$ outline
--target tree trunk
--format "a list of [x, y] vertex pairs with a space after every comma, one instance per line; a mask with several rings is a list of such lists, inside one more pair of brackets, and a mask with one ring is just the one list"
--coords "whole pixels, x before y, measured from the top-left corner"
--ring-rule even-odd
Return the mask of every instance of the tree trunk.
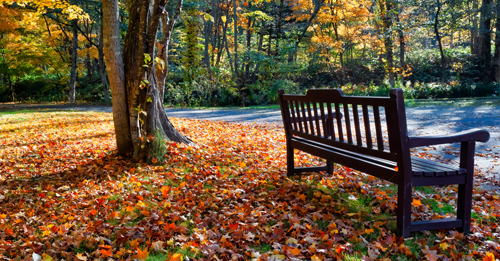
[[234, 67], [235, 73], [236, 85], [239, 86], [239, 82], [238, 63], [238, 51], [237, 46], [238, 48], [238, 42], [237, 38], [238, 38], [237, 18], [237, 4], [236, 0], [233, 0], [233, 12], [234, 32]]
[[402, 7], [400, 2], [399, 5], [397, 17], [397, 21], [399, 25], [398, 31], [400, 52], [400, 61], [401, 73], [401, 79], [400, 79], [403, 86], [404, 86], [405, 80], [405, 71], [406, 67], [405, 62], [405, 47], [404, 34], [402, 26], [400, 23], [400, 16], [402, 13]]
[[472, 26], [471, 27], [471, 54], [473, 54], [477, 55], [479, 47], [478, 46], [478, 19], [473, 15], [475, 14], [477, 9], [478, 9], [478, 0], [472, 0], [473, 4], [472, 16], [471, 21]]
[[[342, 48], [339, 52], [339, 56], [341, 65], [341, 73], [340, 82], [342, 86], [345, 84], [345, 67], [343, 57], [344, 51]], [[337, 24], [333, 24], [335, 34], [336, 38], [336, 42], [337, 41], [341, 40], [339, 38], [338, 28]]]
[[394, 68], [393, 61], [393, 49], [391, 33], [392, 21], [390, 15], [392, 11], [393, 7], [392, 0], [378, 0], [379, 6], [380, 11], [383, 17], [382, 16], [383, 23], [384, 45], [386, 53], [386, 71], [388, 71], [391, 88], [395, 88], [395, 80], [393, 68]]
[[113, 109], [113, 119], [115, 130], [118, 154], [122, 155], [132, 150], [133, 146], [130, 136], [130, 126], [128, 114], [127, 99], [127, 95], [125, 87], [125, 78], [123, 62], [121, 54], [120, 41], [120, 33], [119, 8], [117, 0], [102, 0], [103, 20], [103, 45], [104, 57], [107, 67], [111, 89], [113, 97], [112, 101]]
[[205, 65], [207, 69], [208, 74], [210, 78], [212, 77], [211, 66], [210, 62], [209, 47], [210, 36], [212, 27], [212, 23], [210, 20], [204, 19], [205, 32], [204, 51], [204, 55]]
[[103, 27], [101, 27], [101, 33], [99, 41], [98, 52], [98, 61], [99, 71], [101, 78], [101, 82], [103, 86], [103, 88], [105, 103], [110, 103], [109, 88], [107, 79], [106, 70], [104, 59], [104, 38]]
[[77, 25], [78, 21], [79, 20], [75, 19], [71, 21], [73, 32], [72, 50], [71, 67], [70, 75], [69, 90], [69, 99], [70, 103], [75, 103], [76, 82], [77, 80], [77, 64], [78, 42], [78, 36]]
[[449, 48], [453, 49], [454, 47], [454, 32], [455, 31], [451, 30], [450, 35], [450, 41]]
[[441, 68], [442, 78], [443, 82], [447, 82], [446, 67], [446, 60], [443, 49], [441, 38], [439, 34], [438, 26], [439, 18], [439, 14], [441, 10], [441, 4], [439, 0], [437, 2], [437, 9], [435, 17], [434, 26], [434, 30], [438, 44], [440, 52], [441, 58]]
[[491, 10], [492, 0], [482, 0], [481, 14], [480, 35], [480, 40], [479, 44], [480, 46], [480, 50], [478, 53], [481, 62], [480, 66], [486, 69], [483, 80], [490, 81], [491, 79], [489, 72], [491, 69]]
[[495, 25], [496, 29], [495, 36], [495, 44], [494, 61], [494, 65], [493, 65], [491, 74], [495, 77], [495, 82], [500, 82], [500, 1], [498, 0], [497, 0], [496, 11], [496, 21]]
[[[247, 31], [247, 37], [246, 50], [248, 53], [251, 49], [251, 43], [252, 31], [251, 27], [256, 24], [255, 23], [255, 21], [254, 21], [252, 26], [252, 19], [250, 18], [248, 18]], [[247, 57], [245, 63], [245, 69], [244, 84], [247, 84], [249, 78], [250, 70], [250, 60], [247, 55]]]
[[[162, 23], [164, 28], [172, 28], [180, 14], [183, 0], [178, 0], [174, 16], [171, 20], [168, 13], [163, 11], [163, 6], [168, 6], [165, 0], [140, 0], [136, 1], [128, 1], [127, 6], [129, 13], [129, 24], [125, 40], [123, 60], [125, 67], [125, 84], [126, 88], [131, 139], [134, 147], [134, 159], [151, 159], [156, 156], [150, 148], [157, 142], [154, 137], [160, 135], [171, 141], [190, 144], [193, 142], [179, 133], [169, 121], [163, 105], [164, 81], [166, 76], [168, 43], [172, 34], [167, 34], [168, 39], [162, 39], [161, 43], [157, 44], [157, 35]], [[158, 61], [155, 57], [157, 46], [163, 50], [157, 50], [160, 55]], [[164, 66], [162, 66], [160, 60], [163, 60]]]

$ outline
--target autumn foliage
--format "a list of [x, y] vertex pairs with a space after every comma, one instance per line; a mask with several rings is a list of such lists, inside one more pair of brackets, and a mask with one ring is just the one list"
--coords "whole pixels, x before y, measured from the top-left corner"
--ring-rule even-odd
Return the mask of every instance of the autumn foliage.
[[[414, 234], [412, 239], [404, 240], [395, 236], [396, 188], [382, 181], [340, 166], [336, 166], [335, 175], [315, 174], [294, 178], [286, 178], [285, 140], [281, 126], [272, 124], [245, 124], [179, 119], [172, 119], [177, 128], [197, 143], [192, 147], [167, 142], [166, 161], [152, 165], [115, 155], [115, 141], [111, 115], [103, 113], [59, 112], [38, 112], [0, 116], [0, 259], [87, 260], [112, 258], [116, 260], [145, 259], [152, 256], [168, 260], [183, 260], [187, 257], [206, 260], [346, 260], [424, 259], [429, 260], [493, 260], [500, 258], [499, 230], [500, 204], [498, 194], [475, 190], [472, 232], [468, 237], [450, 230]], [[457, 189], [452, 186], [414, 191], [414, 220], [452, 216]], [[317, 158], [298, 153], [296, 161], [303, 166], [321, 164]], [[484, 179], [479, 172], [476, 181], [481, 183]]]

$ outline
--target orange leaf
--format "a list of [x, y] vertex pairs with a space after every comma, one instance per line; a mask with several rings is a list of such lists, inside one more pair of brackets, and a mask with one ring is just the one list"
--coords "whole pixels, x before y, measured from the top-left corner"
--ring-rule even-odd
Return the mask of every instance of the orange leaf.
[[398, 171], [398, 166], [394, 167], [394, 170], [397, 171]]
[[301, 252], [301, 250], [297, 248], [288, 248], [288, 251], [293, 255], [299, 255]]
[[365, 229], [365, 233], [369, 235], [370, 234], [374, 232], [374, 230], [372, 229]]
[[107, 257], [108, 257], [112, 256], [112, 252], [111, 250], [101, 249], [98, 251], [103, 255]]
[[152, 163], [156, 164], [158, 162], [157, 158], [153, 158], [152, 161]]
[[421, 200], [413, 199], [412, 205], [416, 207], [418, 207], [422, 205], [420, 201]]
[[490, 252], [487, 252], [485, 256], [482, 260], [485, 261], [494, 261], [496, 260], [494, 254]]
[[145, 248], [144, 250], [142, 250], [139, 248], [137, 248], [137, 253], [136, 258], [142, 260], [146, 260], [149, 254], [148, 249], [149, 248]]

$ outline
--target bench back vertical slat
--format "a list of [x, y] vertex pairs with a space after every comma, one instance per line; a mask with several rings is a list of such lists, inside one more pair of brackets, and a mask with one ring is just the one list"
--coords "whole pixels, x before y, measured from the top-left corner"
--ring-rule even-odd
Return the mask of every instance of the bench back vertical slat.
[[328, 137], [328, 133], [326, 124], [326, 120], [325, 113], [324, 105], [321, 101], [321, 103], [319, 103], [320, 107], [321, 118], [321, 122], [323, 133], [323, 138], [327, 138]]
[[335, 140], [335, 132], [333, 124], [333, 113], [331, 103], [327, 103], [328, 116], [327, 123], [328, 131], [332, 140]]
[[309, 133], [309, 130], [307, 122], [307, 117], [304, 105], [304, 102], [300, 102], [300, 104], [302, 111], [302, 122], [304, 127], [305, 133]]
[[362, 106], [365, 129], [366, 143], [368, 148], [373, 148], [372, 143], [371, 132], [370, 125], [370, 121], [367, 104], [363, 104]]
[[397, 112], [393, 112], [393, 111], [388, 109], [388, 107], [385, 107], [386, 120], [388, 133], [389, 145], [389, 149], [391, 153], [397, 153], [397, 146], [394, 144], [398, 143], [397, 138], [397, 127], [395, 124], [391, 124], [391, 123], [396, 121], [395, 117], [397, 117]]
[[314, 124], [314, 120], [311, 113], [311, 109], [310, 106], [311, 108], [310, 102], [307, 102], [306, 104], [307, 108], [309, 123], [309, 125], [311, 132], [312, 135], [315, 135]]
[[353, 144], [351, 127], [350, 124], [350, 115], [348, 105], [349, 104], [345, 103], [343, 104], [344, 110], [344, 119], [346, 127], [347, 139], [349, 144]]
[[299, 127], [300, 132], [303, 132], [301, 116], [300, 115], [300, 101], [294, 101], [295, 108], [297, 115], [297, 116], [296, 120]]
[[354, 123], [355, 127], [356, 139], [356, 145], [358, 146], [362, 146], [362, 138], [361, 133], [359, 116], [358, 111], [358, 105], [356, 104], [352, 104], [352, 108]]
[[335, 103], [335, 108], [337, 123], [338, 131], [339, 141], [344, 142], [344, 137], [342, 125], [342, 115], [340, 109], [339, 103]]
[[298, 128], [297, 123], [297, 119], [295, 113], [294, 105], [294, 101], [289, 101], [291, 102], [283, 101], [283, 102], [287, 102], [287, 109], [288, 110], [292, 113], [287, 115], [291, 115], [291, 119], [290, 119], [293, 124], [293, 130], [297, 130]]
[[317, 103], [315, 102], [313, 102], [313, 109], [314, 117], [316, 128], [316, 132], [318, 136], [322, 136], [320, 127], [319, 122]]
[[384, 151], [384, 144], [383, 140], [381, 124], [380, 115], [379, 106], [373, 106], [373, 110], [374, 118], [376, 133], [378, 150], [383, 151]]

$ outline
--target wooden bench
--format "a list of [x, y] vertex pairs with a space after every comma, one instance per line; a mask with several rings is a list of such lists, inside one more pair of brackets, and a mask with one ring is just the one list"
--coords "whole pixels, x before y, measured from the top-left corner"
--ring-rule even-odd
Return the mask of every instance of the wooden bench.
[[[287, 156], [287, 175], [291, 176], [297, 173], [322, 171], [333, 172], [333, 162], [370, 174], [398, 185], [397, 232], [399, 236], [409, 237], [411, 231], [455, 228], [466, 234], [470, 233], [474, 164], [475, 141], [487, 142], [490, 134], [484, 130], [472, 130], [449, 136], [409, 137], [408, 134], [403, 93], [402, 89], [390, 89], [390, 97], [364, 97], [344, 96], [342, 90], [328, 89], [307, 90], [307, 95], [296, 95], [284, 94], [284, 90], [279, 90], [279, 100], [286, 134]], [[445, 219], [411, 222], [412, 187], [423, 186], [452, 185], [458, 183], [457, 218]], [[461, 142], [460, 166], [456, 167], [429, 160], [410, 156], [410, 148]], [[325, 159], [327, 162], [326, 166], [294, 168], [294, 148]]]

